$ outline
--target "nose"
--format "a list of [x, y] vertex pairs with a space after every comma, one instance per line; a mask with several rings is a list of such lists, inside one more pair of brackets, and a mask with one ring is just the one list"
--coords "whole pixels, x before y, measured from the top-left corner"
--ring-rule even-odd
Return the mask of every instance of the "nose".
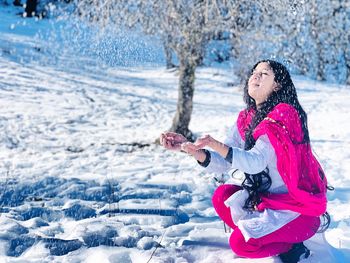
[[260, 72], [254, 72], [253, 74], [253, 78], [256, 79], [260, 79], [262, 75]]

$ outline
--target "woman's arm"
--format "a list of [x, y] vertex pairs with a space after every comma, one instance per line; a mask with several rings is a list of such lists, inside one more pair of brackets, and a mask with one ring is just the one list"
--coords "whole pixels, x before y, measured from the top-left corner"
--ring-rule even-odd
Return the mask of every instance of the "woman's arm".
[[206, 147], [206, 146], [210, 148], [219, 154], [221, 157], [226, 158], [227, 155], [229, 151], [229, 146], [215, 139], [209, 135], [205, 135], [204, 137], [198, 139], [193, 145], [201, 149], [202, 148]]
[[[191, 154], [198, 162], [201, 166], [205, 168], [206, 172], [211, 173], [216, 173], [220, 174], [228, 172], [231, 168], [231, 161], [228, 162], [224, 157], [215, 151], [205, 149], [201, 149], [199, 153], [194, 153], [200, 149], [196, 148], [191, 148], [192, 152]], [[226, 137], [223, 144], [232, 147], [242, 147], [243, 143], [244, 143], [240, 135], [236, 124], [228, 128], [226, 133]], [[188, 152], [191, 146], [190, 142], [187, 146], [184, 144], [182, 149], [184, 152]], [[225, 154], [224, 152], [220, 154]]]
[[[226, 158], [230, 147], [234, 147], [241, 148], [243, 140], [241, 138], [238, 131], [237, 126], [236, 124], [234, 125], [228, 129], [227, 135], [224, 141], [224, 143], [221, 142], [216, 140], [209, 135], [204, 135], [206, 136], [199, 138], [194, 144], [198, 147], [203, 149], [206, 145], [207, 146], [212, 149], [220, 155], [221, 157]], [[192, 149], [195, 150], [197, 149]]]
[[228, 129], [227, 135], [223, 143], [217, 140], [216, 140], [209, 135], [207, 135], [203, 137], [198, 139], [194, 144], [200, 147], [204, 147], [207, 146], [216, 152], [223, 158], [225, 159], [227, 157], [230, 147], [242, 148], [244, 143], [244, 142], [241, 138], [236, 124], [234, 125]]
[[244, 146], [244, 142], [238, 130], [237, 124], [235, 124], [233, 125], [227, 129], [226, 133], [226, 137], [223, 143], [231, 147], [243, 148]]
[[232, 165], [228, 162], [217, 153], [213, 151], [210, 151], [206, 149], [198, 149], [194, 144], [190, 143], [186, 143], [182, 145], [182, 149], [183, 151], [188, 153], [194, 157], [198, 162], [201, 166], [205, 168], [206, 172], [211, 173], [216, 173], [220, 174], [225, 173], [229, 171]]
[[[186, 138], [182, 135], [177, 133], [171, 132], [165, 132], [161, 134], [160, 138], [160, 142], [162, 146], [169, 150], [178, 151], [184, 150], [183, 145], [184, 145], [188, 142]], [[201, 163], [205, 161], [207, 155], [205, 151], [206, 150], [199, 149], [189, 146], [190, 147], [186, 147], [186, 152], [194, 157], [197, 161], [201, 162]]]
[[238, 169], [243, 172], [251, 174], [255, 174], [260, 172], [264, 170], [275, 156], [275, 152], [273, 147], [270, 142], [267, 135], [261, 135], [257, 140], [253, 148], [247, 151], [245, 150], [233, 147], [232, 150], [232, 168]]
[[[257, 140], [255, 145], [252, 149], [248, 151], [235, 147], [230, 147], [212, 138], [212, 137], [208, 135], [202, 138], [201, 138], [194, 143], [186, 143], [194, 150], [198, 150], [205, 146], [209, 147], [214, 150], [221, 159], [216, 156], [216, 165], [212, 165], [217, 167], [220, 162], [227, 170], [232, 169], [238, 169], [243, 172], [253, 174], [258, 173], [264, 170], [267, 166], [271, 159], [275, 154], [274, 150], [268, 139], [267, 135], [263, 135]], [[216, 154], [211, 152], [212, 155]], [[226, 163], [225, 165], [222, 163]]]
[[[228, 146], [215, 140], [214, 142], [215, 146], [213, 145], [206, 145], [215, 151], [210, 151], [206, 149], [202, 149], [202, 147], [198, 147], [198, 139], [195, 144], [188, 142], [182, 144], [182, 150], [188, 153], [194, 157], [198, 162], [201, 166], [205, 168], [207, 172], [212, 173], [220, 173], [220, 174], [228, 172], [230, 170], [231, 166], [230, 162], [229, 162], [222, 157], [227, 154]], [[226, 140], [227, 142], [227, 137]]]

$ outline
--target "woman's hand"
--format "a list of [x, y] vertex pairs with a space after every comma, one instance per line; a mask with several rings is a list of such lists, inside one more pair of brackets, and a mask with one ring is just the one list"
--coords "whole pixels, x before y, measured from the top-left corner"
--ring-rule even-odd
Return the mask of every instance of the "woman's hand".
[[209, 135], [206, 135], [196, 140], [196, 142], [194, 142], [194, 146], [195, 146], [197, 150], [202, 149], [205, 147], [208, 147], [220, 154], [223, 158], [226, 158], [227, 154], [228, 154], [229, 148], [228, 146], [218, 141]]
[[206, 135], [202, 137], [197, 139], [194, 143], [194, 144], [197, 148], [198, 149], [196, 150], [201, 149], [207, 146], [211, 148], [215, 148], [213, 147], [217, 141], [209, 135]]
[[190, 142], [186, 142], [182, 144], [181, 145], [181, 150], [193, 156], [195, 155], [198, 150], [199, 150], [197, 146]]
[[190, 142], [186, 142], [181, 144], [181, 150], [187, 153], [192, 156], [197, 160], [201, 162], [204, 162], [205, 158], [206, 160], [206, 155], [203, 150], [199, 148], [194, 144]]
[[182, 144], [188, 141], [187, 140], [183, 135], [173, 132], [163, 132], [160, 137], [160, 142], [162, 146], [169, 150], [180, 151], [181, 151], [181, 144]]

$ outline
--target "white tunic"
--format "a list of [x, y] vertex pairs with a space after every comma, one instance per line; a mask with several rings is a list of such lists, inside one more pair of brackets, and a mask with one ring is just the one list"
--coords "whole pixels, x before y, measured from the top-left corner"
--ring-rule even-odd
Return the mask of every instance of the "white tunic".
[[[258, 138], [254, 147], [248, 151], [244, 151], [244, 142], [240, 136], [239, 132], [236, 125], [229, 129], [227, 138], [223, 142], [228, 146], [232, 147], [233, 152], [232, 157], [232, 164], [228, 162], [216, 152], [210, 151], [211, 156], [211, 160], [207, 167], [205, 168], [207, 172], [216, 173], [226, 173], [233, 169], [238, 169], [240, 174], [238, 182], [237, 179], [237, 173], [235, 173], [235, 179], [225, 183], [241, 185], [244, 178], [244, 173], [255, 174], [263, 171], [267, 166], [272, 183], [269, 192], [274, 193], [287, 193], [288, 190], [277, 169], [277, 158], [274, 149], [269, 140], [267, 135], [263, 135]], [[272, 233], [299, 216], [300, 214], [296, 212], [288, 210], [278, 210], [266, 209], [262, 212], [256, 211], [252, 212], [248, 212], [242, 208], [248, 195], [247, 190], [240, 190], [235, 193], [225, 201], [225, 205], [230, 208], [232, 219], [241, 231], [246, 241], [250, 238], [258, 238], [266, 235]]]

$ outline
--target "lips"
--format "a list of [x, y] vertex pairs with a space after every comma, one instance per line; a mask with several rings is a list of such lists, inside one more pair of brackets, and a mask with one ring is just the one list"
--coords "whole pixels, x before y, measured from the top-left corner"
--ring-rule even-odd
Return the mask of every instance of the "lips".
[[251, 80], [249, 83], [250, 86], [254, 88], [259, 88], [260, 87], [260, 83], [254, 82], [254, 80]]

